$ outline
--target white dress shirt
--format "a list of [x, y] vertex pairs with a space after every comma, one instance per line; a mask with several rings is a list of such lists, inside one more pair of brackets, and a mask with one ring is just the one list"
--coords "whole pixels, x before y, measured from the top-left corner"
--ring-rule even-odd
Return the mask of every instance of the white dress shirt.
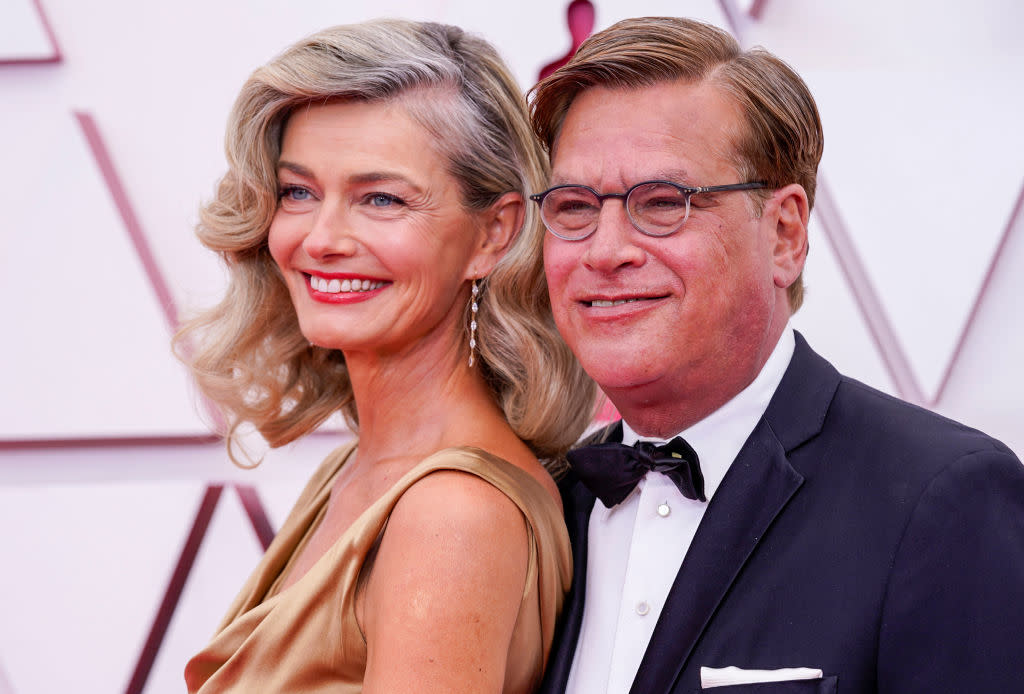
[[[585, 599], [581, 630], [565, 694], [625, 694], [629, 691], [677, 573], [704, 514], [708, 503], [687, 499], [664, 474], [650, 471], [621, 503], [608, 510], [599, 499], [590, 514]], [[758, 376], [748, 387], [712, 414], [680, 434], [698, 454], [705, 483], [705, 495], [710, 502], [735, 457], [763, 415], [791, 359], [796, 341], [788, 325]], [[623, 443], [631, 445], [641, 440], [662, 444], [674, 437], [665, 440], [638, 436], [623, 420]]]

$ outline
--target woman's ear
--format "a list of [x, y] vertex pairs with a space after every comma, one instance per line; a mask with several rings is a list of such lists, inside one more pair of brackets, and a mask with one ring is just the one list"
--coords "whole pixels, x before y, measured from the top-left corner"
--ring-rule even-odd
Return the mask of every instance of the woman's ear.
[[804, 188], [798, 184], [791, 184], [775, 191], [775, 232], [773, 256], [775, 285], [780, 288], [787, 288], [800, 276], [806, 260], [808, 240], [807, 228], [809, 216], [808, 200]]
[[479, 278], [489, 273], [508, 249], [522, 226], [525, 214], [525, 205], [523, 196], [517, 192], [510, 192], [503, 195], [490, 207], [480, 214], [480, 235], [475, 257], [470, 264], [470, 273], [466, 279]]

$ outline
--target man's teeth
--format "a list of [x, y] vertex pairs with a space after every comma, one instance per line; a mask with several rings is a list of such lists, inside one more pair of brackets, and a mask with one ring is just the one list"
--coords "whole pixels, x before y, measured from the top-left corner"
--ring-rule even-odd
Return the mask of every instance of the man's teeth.
[[590, 302], [593, 307], [608, 307], [615, 306], [627, 303], [639, 301], [639, 298], [629, 298], [631, 299], [616, 300], [612, 301], [606, 300], [594, 300]]
[[348, 279], [341, 280], [335, 279], [327, 279], [322, 277], [310, 276], [310, 284], [313, 289], [320, 292], [328, 293], [361, 292], [369, 291], [384, 286], [385, 282], [368, 280]]

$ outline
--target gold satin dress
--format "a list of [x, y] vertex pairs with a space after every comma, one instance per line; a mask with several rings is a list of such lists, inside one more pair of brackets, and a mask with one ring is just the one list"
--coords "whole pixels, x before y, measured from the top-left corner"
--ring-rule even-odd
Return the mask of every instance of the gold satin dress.
[[480, 449], [465, 447], [444, 449], [424, 459], [363, 513], [300, 579], [283, 591], [277, 590], [293, 560], [297, 557], [323, 518], [335, 477], [356, 448], [354, 443], [332, 452], [312, 477], [275, 539], [234, 602], [209, 645], [189, 661], [184, 672], [189, 693], [237, 692], [340, 693], [361, 693], [368, 649], [355, 617], [356, 588], [367, 554], [372, 552], [394, 506], [408, 488], [427, 475], [438, 470], [455, 470], [475, 475], [503, 492], [522, 512], [528, 529], [529, 565], [512, 644], [530, 644], [529, 660], [534, 663], [530, 689], [538, 687], [552, 642], [555, 624], [571, 580], [571, 552], [562, 513], [548, 492], [525, 471]]

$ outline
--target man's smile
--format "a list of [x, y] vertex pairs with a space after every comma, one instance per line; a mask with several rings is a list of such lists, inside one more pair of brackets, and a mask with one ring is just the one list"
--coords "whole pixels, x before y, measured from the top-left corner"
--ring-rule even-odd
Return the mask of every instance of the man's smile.
[[579, 300], [584, 306], [592, 308], [607, 308], [641, 302], [654, 301], [667, 298], [669, 294], [646, 294], [642, 295], [621, 296], [609, 297], [589, 297]]

